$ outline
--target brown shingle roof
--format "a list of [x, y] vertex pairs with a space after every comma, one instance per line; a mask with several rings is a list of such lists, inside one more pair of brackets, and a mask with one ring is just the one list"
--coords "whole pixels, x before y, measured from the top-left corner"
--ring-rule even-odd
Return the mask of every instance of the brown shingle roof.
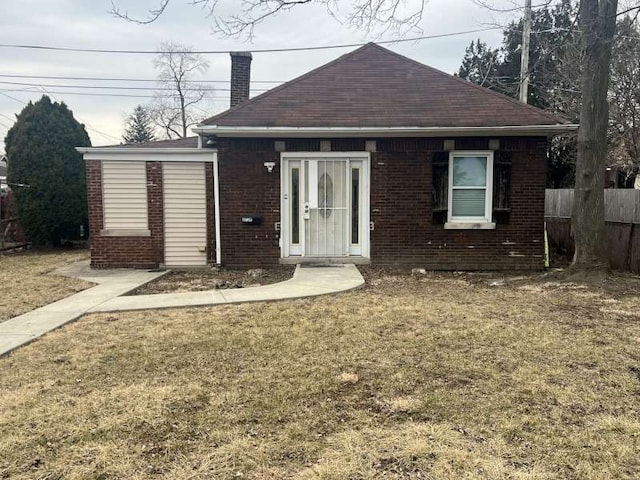
[[233, 108], [204, 121], [203, 125], [236, 126], [285, 127], [481, 127], [568, 124], [568, 121], [500, 94], [422, 64], [372, 43], [370, 43], [329, 63]]

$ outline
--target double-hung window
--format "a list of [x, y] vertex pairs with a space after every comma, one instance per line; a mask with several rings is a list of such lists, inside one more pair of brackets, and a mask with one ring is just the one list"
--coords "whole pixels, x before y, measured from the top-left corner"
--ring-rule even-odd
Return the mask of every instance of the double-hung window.
[[492, 212], [493, 151], [452, 151], [449, 156], [448, 195], [448, 221], [446, 226], [450, 228], [489, 228], [495, 225], [491, 223]]

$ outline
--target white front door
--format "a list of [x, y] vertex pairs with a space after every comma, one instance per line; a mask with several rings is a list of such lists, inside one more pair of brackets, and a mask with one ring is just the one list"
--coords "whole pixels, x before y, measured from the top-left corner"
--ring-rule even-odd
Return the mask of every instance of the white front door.
[[282, 247], [284, 257], [293, 257], [300, 256], [318, 258], [331, 258], [355, 256], [368, 257], [369, 223], [368, 167], [369, 163], [368, 154], [338, 154], [334, 153], [296, 154], [283, 154], [282, 199]]

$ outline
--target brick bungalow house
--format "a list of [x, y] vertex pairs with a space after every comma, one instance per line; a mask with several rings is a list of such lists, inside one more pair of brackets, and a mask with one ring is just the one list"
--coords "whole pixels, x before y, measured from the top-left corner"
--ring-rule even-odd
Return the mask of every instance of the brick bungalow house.
[[195, 129], [196, 137], [171, 141], [81, 149], [87, 162], [92, 267], [192, 267], [220, 264], [234, 269], [277, 264], [326, 261], [421, 267], [432, 269], [539, 269], [543, 267], [543, 232], [546, 162], [549, 137], [577, 130], [577, 126], [550, 114], [419, 63], [374, 44], [368, 44], [317, 69], [249, 100], [250, 53], [232, 53], [231, 109], [206, 120]]

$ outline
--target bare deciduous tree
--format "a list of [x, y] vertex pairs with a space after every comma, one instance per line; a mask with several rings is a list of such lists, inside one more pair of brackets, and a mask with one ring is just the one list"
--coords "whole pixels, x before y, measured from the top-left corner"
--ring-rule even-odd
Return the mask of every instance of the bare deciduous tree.
[[617, 171], [625, 174], [627, 179], [632, 175], [638, 173], [640, 166], [640, 84], [638, 80], [640, 76], [640, 30], [631, 17], [627, 17], [618, 22], [618, 32], [614, 46], [614, 54], [612, 59], [610, 95], [610, 125], [609, 132], [610, 158], [609, 165], [613, 166]]
[[194, 107], [198, 104], [207, 100], [211, 88], [195, 83], [192, 79], [195, 74], [205, 72], [208, 68], [208, 63], [199, 55], [191, 53], [192, 49], [175, 43], [163, 43], [160, 48], [162, 52], [154, 61], [154, 67], [159, 70], [158, 79], [161, 88], [156, 95], [156, 99], [153, 105], [154, 122], [163, 130], [167, 138], [186, 137], [188, 133], [188, 128], [202, 120], [202, 115], [194, 112]]
[[[638, 135], [637, 113], [638, 109], [637, 97], [637, 51], [628, 43], [622, 47], [622, 39], [618, 37], [616, 47], [620, 48], [612, 65], [612, 51], [614, 46], [617, 16], [633, 12], [637, 15], [628, 22], [634, 22], [640, 9], [637, 1], [625, 3], [619, 12], [617, 0], [580, 0], [578, 18], [579, 55], [576, 63], [574, 49], [569, 42], [571, 35], [540, 57], [544, 60], [561, 54], [558, 75], [553, 74], [554, 84], [549, 97], [555, 100], [542, 107], [573, 117], [572, 111], [579, 111], [580, 128], [578, 133], [575, 190], [572, 217], [572, 227], [576, 245], [576, 251], [570, 271], [574, 276], [599, 275], [608, 271], [609, 267], [608, 241], [604, 217], [604, 194], [605, 170], [608, 159], [608, 129], [613, 148], [621, 149], [629, 158], [639, 153], [633, 145]], [[615, 84], [610, 85], [610, 79], [613, 74]], [[475, 0], [486, 6], [485, 0]], [[579, 78], [579, 86], [575, 85], [575, 78]], [[612, 104], [610, 116], [608, 99]], [[512, 3], [514, 9], [518, 8], [518, 3]], [[616, 156], [620, 155], [619, 151], [613, 150]], [[611, 135], [612, 128], [618, 135]], [[569, 25], [568, 34], [574, 28]]]
[[576, 180], [572, 216], [572, 228], [575, 240], [575, 253], [571, 268], [573, 275], [580, 275], [595, 273], [606, 273], [609, 269], [608, 239], [605, 222], [604, 203], [604, 179], [607, 156], [607, 137], [609, 110], [607, 97], [610, 79], [610, 64], [616, 24], [618, 0], [581, 0], [578, 21], [581, 37], [582, 67], [580, 78], [582, 101], [580, 112], [580, 128], [578, 132], [577, 147]]
[[[225, 37], [240, 37], [253, 38], [255, 27], [267, 19], [300, 6], [313, 4], [324, 6], [331, 17], [354, 28], [364, 30], [368, 33], [375, 31], [380, 34], [390, 31], [398, 33], [405, 33], [411, 31], [422, 31], [419, 27], [427, 0], [418, 0], [410, 5], [404, 0], [335, 0], [228, 0], [191, 0], [190, 4], [205, 8], [213, 21], [216, 32]], [[165, 11], [172, 0], [159, 0], [157, 8], [149, 11], [147, 17], [142, 19], [134, 17], [113, 2], [111, 12], [115, 16], [138, 23], [146, 24], [155, 22]], [[219, 15], [222, 6], [227, 3], [238, 11], [229, 15]], [[340, 8], [341, 4], [349, 5], [348, 12], [343, 14]]]

